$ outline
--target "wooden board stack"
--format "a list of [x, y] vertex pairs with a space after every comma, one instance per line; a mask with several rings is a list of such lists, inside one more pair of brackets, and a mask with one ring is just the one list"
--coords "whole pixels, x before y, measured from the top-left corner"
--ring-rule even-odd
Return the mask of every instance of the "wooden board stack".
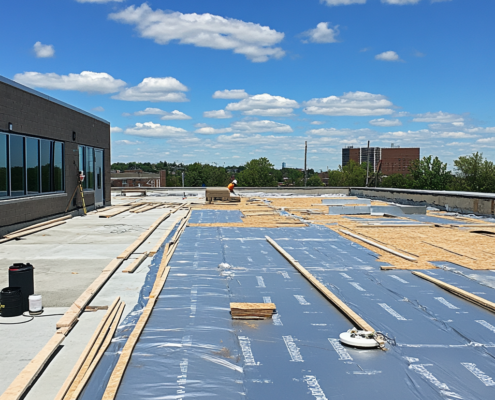
[[259, 319], [267, 319], [271, 318], [276, 309], [275, 303], [230, 303], [232, 319], [244, 319], [248, 320]]

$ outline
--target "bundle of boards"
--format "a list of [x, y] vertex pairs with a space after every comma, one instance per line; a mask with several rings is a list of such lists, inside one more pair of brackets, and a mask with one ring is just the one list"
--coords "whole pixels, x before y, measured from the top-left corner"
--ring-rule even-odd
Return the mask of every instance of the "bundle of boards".
[[231, 313], [232, 319], [267, 319], [272, 318], [273, 313], [276, 311], [276, 307], [274, 303], [230, 303]]

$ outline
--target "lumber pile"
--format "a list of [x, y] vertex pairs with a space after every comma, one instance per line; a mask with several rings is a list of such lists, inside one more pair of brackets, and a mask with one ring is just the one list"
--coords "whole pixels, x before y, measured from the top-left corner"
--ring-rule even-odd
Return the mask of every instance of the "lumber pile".
[[256, 320], [267, 319], [272, 318], [273, 313], [276, 311], [276, 307], [274, 303], [230, 303], [230, 307], [231, 311], [232, 319]]
[[0, 243], [6, 242], [12, 240], [25, 236], [63, 224], [65, 224], [67, 220], [72, 218], [72, 215], [68, 215], [66, 216], [54, 219], [30, 226], [11, 233], [5, 235], [3, 239], [0, 239]]

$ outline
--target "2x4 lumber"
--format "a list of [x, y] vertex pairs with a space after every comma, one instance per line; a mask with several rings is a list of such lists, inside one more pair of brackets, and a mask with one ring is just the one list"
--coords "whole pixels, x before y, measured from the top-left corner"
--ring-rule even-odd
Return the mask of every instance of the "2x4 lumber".
[[73, 395], [83, 378], [96, 355], [114, 319], [116, 314], [120, 307], [122, 303], [119, 301], [115, 307], [113, 307], [107, 319], [106, 317], [104, 323], [96, 338], [79, 370], [76, 375], [67, 392], [64, 399], [71, 399]]
[[137, 212], [135, 211], [132, 212], [139, 213], [140, 213], [148, 211], [155, 208], [159, 206], [159, 204], [152, 204], [142, 208], [140, 208]]
[[38, 376], [65, 338], [65, 335], [59, 333], [55, 333], [43, 348], [30, 362], [21, 372], [2, 395], [0, 396], [0, 400], [17, 400], [21, 399]]
[[79, 297], [72, 305], [66, 313], [61, 318], [56, 325], [57, 328], [62, 328], [72, 326], [84, 309], [90, 302], [107, 281], [120, 266], [124, 260], [120, 259], [114, 259], [104, 268], [102, 272], [95, 280]]
[[128, 267], [121, 271], [124, 273], [133, 273], [143, 262], [149, 255], [149, 252], [145, 252], [128, 266]]
[[432, 224], [365, 224], [361, 225], [357, 225], [357, 228], [379, 228], [384, 227], [388, 228], [393, 227], [402, 227], [400, 228], [408, 227], [412, 227], [419, 228], [426, 227], [430, 228], [435, 226]]
[[173, 210], [166, 213], [159, 218], [144, 232], [122, 253], [116, 258], [126, 260], [133, 253], [156, 229], [162, 222], [172, 214], [179, 210], [184, 204], [181, 204]]
[[365, 238], [361, 236], [350, 232], [345, 230], [340, 229], [341, 232], [354, 238], [362, 241], [370, 245], [378, 248], [385, 251], [412, 262], [417, 262], [417, 259], [389, 248], [385, 246], [379, 244], [371, 240]]
[[106, 323], [113, 311], [120, 301], [120, 297], [117, 297], [114, 301], [110, 306], [95, 330], [93, 334], [85, 348], [62, 386], [56, 396], [54, 400], [62, 400], [65, 396], [88, 356], [97, 339], [102, 331]]
[[53, 222], [36, 228], [24, 230], [17, 233], [12, 233], [8, 235], [4, 236], [6, 237], [0, 242], [4, 242], [12, 240], [21, 237], [27, 236], [47, 229], [66, 223], [66, 221], [56, 221], [58, 222]]
[[162, 236], [151, 250], [149, 253], [149, 256], [154, 256], [159, 250], [162, 245], [169, 235], [172, 230], [173, 230], [177, 223], [177, 221], [172, 224], [172, 225]]
[[85, 372], [85, 373], [70, 397], [66, 395], [66, 400], [77, 400], [81, 394], [88, 382], [97, 366], [111, 342], [112, 339], [118, 326], [123, 312], [125, 307], [125, 303], [121, 302], [118, 308], [115, 313], [113, 318], [104, 338], [104, 340]]
[[129, 210], [133, 208], [132, 206], [124, 206], [122, 207], [117, 207], [114, 209], [101, 213], [99, 213], [99, 217], [102, 218], [110, 218], [114, 216], [118, 215]]
[[[119, 387], [128, 364], [138, 340], [142, 333], [151, 314], [157, 299], [157, 296], [150, 296], [148, 302], [141, 315], [137, 323], [129, 337], [120, 355], [116, 365], [112, 373], [104, 393], [102, 400], [106, 400], [115, 399]], [[157, 282], [159, 283], [158, 292], [162, 290], [171, 267], [167, 267], [164, 273], [161, 277], [157, 277]]]
[[495, 313], [495, 303], [489, 301], [481, 297], [466, 291], [457, 287], [453, 285], [448, 284], [438, 279], [429, 276], [429, 275], [416, 271], [412, 271], [413, 274], [419, 277], [429, 281], [446, 290], [452, 293], [457, 296], [488, 310]]
[[46, 225], [61, 221], [67, 220], [72, 218], [72, 215], [68, 215], [61, 217], [42, 222], [42, 223], [35, 224], [19, 230], [10, 233], [4, 236], [8, 237], [12, 235], [37, 228]]
[[375, 332], [375, 329], [373, 328], [362, 318], [334, 294], [324, 285], [320, 282], [296, 260], [272, 239], [265, 235], [267, 241], [295, 268], [323, 295], [351, 320], [355, 325], [363, 330]]

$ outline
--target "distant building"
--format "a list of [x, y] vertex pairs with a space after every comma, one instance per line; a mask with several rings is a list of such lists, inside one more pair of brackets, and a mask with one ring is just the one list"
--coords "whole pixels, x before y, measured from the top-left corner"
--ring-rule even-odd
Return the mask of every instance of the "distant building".
[[[419, 160], [420, 156], [420, 148], [401, 148], [392, 144], [390, 148], [369, 147], [369, 154], [370, 172], [375, 172], [379, 169], [386, 176], [399, 173], [403, 175], [407, 174], [411, 163], [415, 160]], [[342, 166], [348, 165], [351, 160], [359, 164], [361, 164], [368, 161], [368, 147], [356, 148], [349, 146], [342, 149]]]
[[286, 167], [286, 163], [284, 162], [282, 162], [282, 169], [285, 169]]

